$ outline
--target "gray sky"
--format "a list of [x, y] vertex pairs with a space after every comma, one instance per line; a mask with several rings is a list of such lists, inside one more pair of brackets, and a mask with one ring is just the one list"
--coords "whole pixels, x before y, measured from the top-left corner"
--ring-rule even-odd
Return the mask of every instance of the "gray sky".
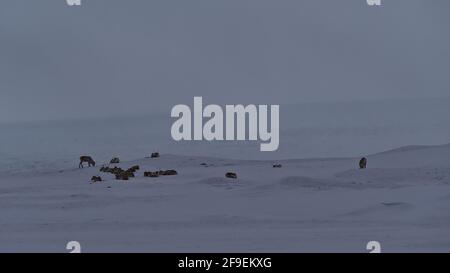
[[450, 0], [383, 0], [383, 8], [368, 7], [364, 0], [154, 0], [83, 0], [83, 7], [67, 7], [64, 0], [2, 0], [0, 10], [0, 121], [28, 120], [129, 114], [162, 111], [169, 113], [172, 106], [179, 103], [192, 103], [193, 95], [203, 95], [206, 103], [263, 103], [268, 104], [299, 103], [313, 101], [340, 101], [368, 99], [450, 97]]

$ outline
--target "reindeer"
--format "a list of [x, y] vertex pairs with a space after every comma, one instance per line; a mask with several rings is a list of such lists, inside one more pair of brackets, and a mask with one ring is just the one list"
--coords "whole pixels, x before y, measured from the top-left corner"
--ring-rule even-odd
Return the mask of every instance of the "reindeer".
[[115, 156], [112, 160], [111, 158], [110, 164], [119, 164], [120, 163], [120, 159], [116, 157]]
[[88, 167], [91, 167], [91, 165], [95, 167], [95, 161], [91, 158], [93, 157], [87, 156], [81, 156], [80, 159], [79, 168], [84, 168], [83, 163], [86, 162], [88, 163]]
[[225, 175], [225, 177], [233, 179], [237, 179], [237, 174], [233, 172], [227, 172]]
[[101, 177], [99, 176], [93, 176], [91, 179], [91, 181], [92, 183], [99, 182], [103, 181]]
[[360, 159], [359, 165], [360, 169], [366, 169], [367, 165], [367, 159], [364, 157]]

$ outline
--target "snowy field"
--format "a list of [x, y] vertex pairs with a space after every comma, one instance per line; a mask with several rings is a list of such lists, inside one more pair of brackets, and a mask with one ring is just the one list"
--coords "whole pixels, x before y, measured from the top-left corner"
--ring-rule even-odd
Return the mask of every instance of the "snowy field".
[[[60, 171], [3, 176], [0, 185], [0, 252], [67, 252], [65, 246], [68, 241], [80, 241], [83, 252], [318, 252], [367, 252], [366, 245], [369, 241], [380, 241], [383, 252], [450, 252], [450, 145], [438, 146], [412, 146], [368, 156], [368, 169], [358, 170], [358, 158], [300, 159], [273, 161], [250, 161], [164, 154], [158, 159], [147, 158], [117, 164], [124, 168], [138, 164], [141, 168], [130, 181], [116, 181], [112, 175], [98, 172], [101, 166], [81, 169], [75, 168]], [[179, 175], [153, 178], [143, 177], [143, 171], [154, 171], [161, 169], [176, 169]], [[90, 177], [100, 174], [105, 181], [91, 184]], [[225, 172], [237, 172], [238, 179], [225, 178]], [[275, 163], [282, 164], [282, 168], [272, 168]]]
[[180, 155], [243, 159], [292, 159], [342, 157], [359, 157], [408, 145], [437, 145], [450, 143], [450, 124], [448, 120], [450, 113], [450, 99], [425, 99], [421, 100], [401, 100], [310, 103], [280, 106], [280, 147], [276, 152], [260, 153], [259, 142], [229, 141], [209, 143], [205, 141], [195, 142], [174, 142], [170, 135], [170, 129], [173, 121], [170, 117], [170, 106], [166, 113], [125, 117], [92, 118], [88, 119], [0, 124], [0, 174], [16, 174], [26, 172], [34, 173], [68, 169], [76, 165], [76, 159], [81, 155], [90, 155], [99, 161], [108, 161], [115, 155], [124, 160], [132, 160], [144, 157], [155, 151]]
[[[1, 2], [0, 15], [0, 252], [67, 252], [66, 243], [73, 241], [81, 242], [82, 252], [367, 252], [367, 242], [380, 242], [382, 252], [450, 252], [450, 31], [450, 1], [386, 0], [378, 7], [369, 1], [266, 0], [240, 1], [177, 0], [165, 1], [82, 0], [82, 5], [72, 7], [63, 1], [40, 1], [10, 0]], [[203, 106], [217, 105], [224, 110], [229, 105], [279, 106], [279, 123], [266, 124], [279, 134], [279, 148], [272, 152], [261, 152], [261, 141], [175, 141], [171, 133], [173, 107], [186, 104], [193, 114], [193, 132], [200, 133], [200, 107], [194, 107], [195, 97], [202, 97]], [[114, 157], [121, 158], [116, 167], [125, 168], [140, 165], [135, 177], [123, 182], [111, 174], [99, 171]], [[176, 169], [177, 175], [146, 178], [143, 172]], [[92, 157], [98, 164], [94, 167], [78, 168], [80, 155]], [[245, 126], [248, 140], [255, 120], [248, 116]], [[368, 160], [368, 169], [360, 169], [358, 162], [365, 156]], [[101, 176], [103, 181], [91, 183], [92, 176]], [[236, 172], [237, 178], [226, 177], [227, 172]], [[258, 118], [258, 129], [264, 126], [264, 119]], [[158, 151], [160, 158], [147, 158]]]

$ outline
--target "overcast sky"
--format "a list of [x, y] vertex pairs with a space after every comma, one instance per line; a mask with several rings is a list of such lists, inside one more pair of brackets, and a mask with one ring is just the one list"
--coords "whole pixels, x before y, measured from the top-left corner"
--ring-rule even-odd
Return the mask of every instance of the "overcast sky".
[[206, 103], [258, 103], [273, 104], [371, 99], [450, 97], [450, 0], [382, 0], [383, 7], [368, 7], [365, 0], [154, 0], [83, 0], [82, 7], [68, 7], [64, 0], [1, 0], [0, 11], [0, 121], [31, 120], [157, 112], [170, 113], [171, 106], [181, 103], [191, 103], [193, 95], [203, 95]]

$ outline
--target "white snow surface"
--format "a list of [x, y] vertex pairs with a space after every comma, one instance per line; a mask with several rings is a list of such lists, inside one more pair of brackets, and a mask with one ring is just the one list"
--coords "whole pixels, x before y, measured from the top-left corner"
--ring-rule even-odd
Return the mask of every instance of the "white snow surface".
[[[74, 160], [74, 168], [61, 171], [2, 176], [0, 186], [0, 252], [66, 252], [66, 242], [79, 241], [83, 252], [368, 252], [365, 245], [370, 241], [380, 241], [383, 252], [450, 252], [450, 145], [437, 146], [411, 146], [368, 156], [368, 169], [358, 169], [359, 158], [340, 158], [263, 161], [226, 159], [163, 154], [157, 159], [148, 158], [116, 164], [123, 168], [140, 164], [140, 169], [130, 181], [117, 181], [112, 175], [99, 172], [100, 164], [95, 167], [78, 169]], [[143, 171], [155, 171], [162, 169], [176, 169], [179, 175], [154, 178], [143, 177]], [[91, 184], [90, 177], [100, 174], [105, 181]], [[238, 179], [225, 178], [225, 172], [237, 172]], [[282, 168], [273, 168], [272, 164], [282, 164]]]

